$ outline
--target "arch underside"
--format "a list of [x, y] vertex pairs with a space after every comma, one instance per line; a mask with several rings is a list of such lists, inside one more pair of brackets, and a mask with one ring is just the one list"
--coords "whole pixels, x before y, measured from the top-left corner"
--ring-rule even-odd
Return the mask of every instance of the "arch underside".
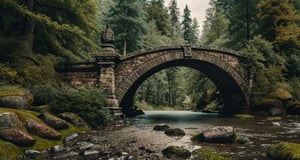
[[248, 84], [239, 72], [232, 66], [220, 57], [210, 56], [198, 54], [194, 54], [190, 57], [186, 58], [187, 57], [182, 56], [182, 52], [177, 52], [175, 53], [170, 53], [159, 56], [143, 64], [136, 68], [125, 77], [123, 77], [123, 81], [117, 85], [116, 92], [117, 98], [119, 101], [119, 106], [122, 107], [123, 111], [125, 114], [131, 110], [133, 105], [133, 99], [136, 91], [141, 84], [148, 78], [155, 73], [166, 68], [170, 67], [179, 66], [183, 66], [193, 68], [201, 72], [207, 76], [216, 86], [220, 92], [224, 103], [223, 112], [237, 112], [247, 107], [248, 106], [247, 95], [247, 86]]

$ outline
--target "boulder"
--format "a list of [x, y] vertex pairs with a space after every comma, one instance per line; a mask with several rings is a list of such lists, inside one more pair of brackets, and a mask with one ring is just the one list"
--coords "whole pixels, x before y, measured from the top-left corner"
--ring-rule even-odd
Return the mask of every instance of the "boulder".
[[10, 96], [0, 97], [0, 106], [2, 107], [18, 109], [27, 109], [31, 106], [32, 102], [32, 96], [28, 95], [25, 95], [21, 96], [17, 95], [15, 96]]
[[1, 129], [0, 132], [0, 138], [4, 140], [8, 141], [15, 144], [19, 146], [32, 146], [35, 142], [36, 140], [25, 130], [24, 130], [13, 128], [9, 129]]
[[204, 131], [195, 137], [194, 139], [198, 141], [203, 141], [211, 143], [233, 143], [235, 139], [236, 135], [233, 127], [229, 126], [217, 126], [212, 128], [211, 128]]
[[57, 146], [53, 146], [50, 150], [51, 153], [55, 153], [64, 151], [64, 147], [60, 145], [55, 145]]
[[154, 126], [153, 130], [158, 131], [165, 131], [169, 129], [170, 127], [166, 124], [159, 124]]
[[37, 116], [45, 122], [45, 123], [54, 128], [59, 130], [64, 129], [70, 128], [69, 127], [69, 125], [63, 120], [55, 116], [48, 113], [43, 113]]
[[191, 154], [192, 153], [188, 150], [182, 147], [176, 146], [170, 146], [166, 148], [162, 151], [163, 155], [167, 157], [167, 158], [174, 159], [183, 158], [181, 159], [186, 159], [190, 158]]
[[271, 116], [278, 116], [285, 115], [285, 110], [280, 108], [274, 108], [276, 107], [272, 108], [268, 111], [268, 114]]
[[171, 129], [170, 128], [166, 130], [165, 133], [166, 135], [171, 136], [180, 136], [180, 137], [185, 135], [185, 134], [184, 130], [179, 128], [175, 128]]
[[59, 139], [61, 138], [61, 134], [55, 130], [49, 127], [43, 123], [35, 121], [36, 120], [30, 119], [26, 119], [25, 125], [27, 129], [31, 134], [48, 139], [60, 140]]
[[287, 101], [292, 99], [293, 98], [291, 94], [287, 91], [284, 89], [277, 89], [273, 91], [268, 94], [267, 97], [274, 99], [278, 99], [283, 101]]
[[58, 115], [61, 118], [75, 125], [76, 126], [82, 126], [87, 128], [88, 126], [87, 122], [77, 115], [77, 114], [69, 112], [64, 112], [66, 113], [62, 113]]
[[293, 143], [287, 142], [283, 142], [276, 144], [268, 148], [267, 153], [267, 157], [273, 159], [280, 160], [278, 159], [287, 160], [299, 160], [300, 158], [300, 144]]
[[13, 112], [0, 112], [0, 129], [7, 128], [21, 128], [22, 126], [22, 124], [17, 114]]

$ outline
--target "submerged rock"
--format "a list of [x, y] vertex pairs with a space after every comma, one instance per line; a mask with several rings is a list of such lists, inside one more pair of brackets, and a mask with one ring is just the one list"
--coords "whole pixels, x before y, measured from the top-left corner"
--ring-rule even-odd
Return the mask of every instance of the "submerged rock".
[[166, 124], [159, 124], [154, 126], [153, 130], [158, 131], [165, 131], [169, 129], [170, 127]]
[[64, 129], [70, 128], [69, 127], [69, 125], [63, 120], [55, 116], [48, 113], [43, 113], [38, 116], [41, 119], [50, 126], [54, 128], [59, 130]]
[[204, 131], [195, 137], [194, 136], [194, 140], [201, 141], [203, 141], [211, 143], [233, 143], [235, 139], [236, 135], [233, 127], [229, 126], [218, 126], [211, 128]]
[[27, 129], [31, 134], [35, 135], [48, 139], [52, 139], [59, 140], [61, 138], [61, 134], [55, 130], [40, 122], [38, 122], [32, 119], [26, 119], [25, 125]]
[[166, 135], [171, 136], [184, 136], [185, 134], [184, 130], [179, 128], [174, 128], [172, 129], [167, 129], [165, 132]]
[[168, 158], [172, 159], [172, 158], [176, 159], [181, 158], [186, 159], [190, 158], [191, 154], [192, 153], [188, 150], [182, 147], [176, 146], [170, 146], [166, 148], [162, 151], [163, 155], [167, 157]]

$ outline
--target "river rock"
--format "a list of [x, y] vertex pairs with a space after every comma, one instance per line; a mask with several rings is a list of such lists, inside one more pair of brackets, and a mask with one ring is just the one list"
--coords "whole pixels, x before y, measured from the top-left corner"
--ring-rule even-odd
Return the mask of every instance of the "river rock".
[[278, 116], [285, 115], [285, 110], [283, 109], [277, 108], [273, 108], [269, 110], [268, 113], [270, 116]]
[[93, 143], [84, 142], [80, 145], [79, 150], [85, 150], [90, 149], [95, 146]]
[[166, 135], [171, 136], [184, 136], [185, 134], [184, 130], [179, 128], [175, 128], [171, 129], [170, 128], [166, 130], [165, 133]]
[[87, 122], [77, 115], [77, 114], [69, 112], [64, 112], [66, 113], [62, 113], [58, 115], [61, 118], [75, 125], [76, 126], [82, 126], [87, 128], [88, 126]]
[[284, 105], [282, 101], [278, 99], [266, 98], [264, 98], [258, 103], [257, 108], [259, 110], [263, 110], [268, 111], [273, 108], [284, 108]]
[[10, 96], [0, 97], [0, 106], [2, 107], [18, 109], [27, 109], [31, 106], [32, 102], [32, 96], [28, 95], [21, 96], [17, 95], [18, 96]]
[[176, 146], [170, 146], [166, 148], [162, 151], [163, 155], [167, 157], [168, 158], [172, 159], [176, 159], [181, 158], [186, 159], [190, 158], [191, 154], [192, 153], [188, 150], [182, 147]]
[[43, 123], [37, 121], [32, 119], [26, 119], [25, 125], [27, 129], [31, 134], [39, 136], [44, 138], [49, 139], [59, 140], [61, 138], [61, 134], [55, 130], [49, 127]]
[[0, 112], [0, 129], [7, 128], [13, 128], [11, 127], [18, 128], [22, 128], [23, 126], [19, 118], [16, 113], [12, 112]]
[[53, 146], [50, 150], [51, 154], [52, 153], [62, 152], [64, 149], [64, 147], [60, 145], [55, 145], [57, 146]]
[[0, 138], [4, 140], [8, 141], [20, 146], [32, 146], [35, 142], [36, 140], [25, 130], [23, 130], [15, 128], [10, 128], [12, 129], [1, 129], [0, 132]]
[[199, 141], [203, 141], [211, 143], [230, 143], [234, 142], [236, 135], [233, 127], [229, 126], [217, 126], [212, 128], [211, 128], [204, 131], [195, 137], [195, 140]]
[[29, 156], [41, 154], [41, 152], [36, 150], [28, 149], [30, 150], [27, 150], [23, 153], [27, 156]]
[[238, 136], [237, 138], [236, 136], [235, 142], [239, 144], [253, 144], [253, 142], [247, 137], [242, 136]]
[[169, 129], [170, 127], [166, 124], [159, 124], [154, 126], [153, 130], [158, 131], [165, 131]]
[[38, 116], [38, 117], [44, 121], [45, 123], [54, 128], [59, 130], [64, 129], [70, 128], [69, 127], [69, 125], [63, 120], [55, 116], [48, 113], [43, 113]]
[[69, 136], [66, 136], [64, 139], [64, 143], [65, 145], [70, 143], [72, 141], [79, 136], [78, 133], [75, 133]]

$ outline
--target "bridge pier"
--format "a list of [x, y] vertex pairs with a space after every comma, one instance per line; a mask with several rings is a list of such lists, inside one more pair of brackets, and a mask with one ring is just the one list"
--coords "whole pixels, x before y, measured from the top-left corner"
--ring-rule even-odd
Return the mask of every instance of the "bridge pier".
[[115, 52], [113, 45], [109, 44], [102, 44], [102, 49], [100, 53], [100, 54], [95, 56], [96, 61], [96, 65], [97, 63], [99, 69], [98, 74], [98, 82], [99, 86], [103, 89], [107, 97], [106, 98], [105, 107], [109, 109], [114, 116], [121, 116], [123, 115], [122, 110], [119, 106], [119, 103], [116, 97], [115, 76], [115, 71], [116, 63], [120, 60], [120, 56]]

